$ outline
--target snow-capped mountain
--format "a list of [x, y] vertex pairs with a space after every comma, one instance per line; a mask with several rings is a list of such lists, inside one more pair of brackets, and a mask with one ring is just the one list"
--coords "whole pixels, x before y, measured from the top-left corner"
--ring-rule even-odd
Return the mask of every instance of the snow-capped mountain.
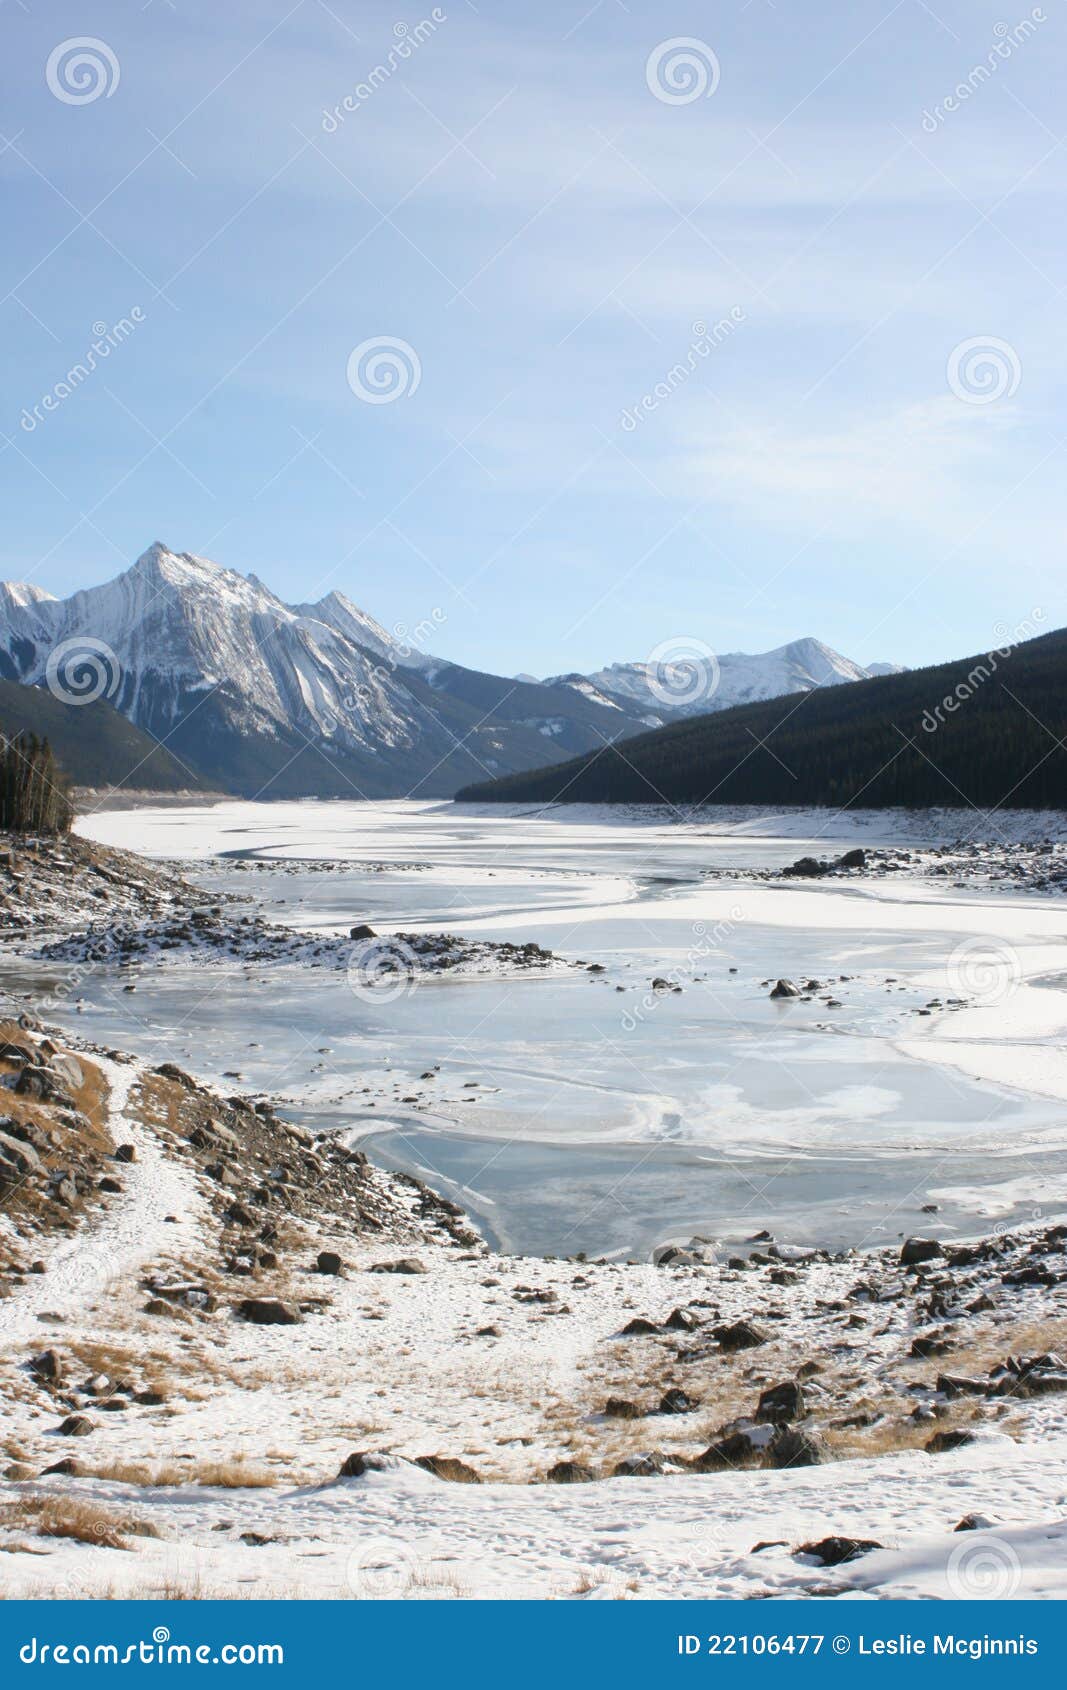
[[640, 725], [563, 689], [509, 682], [433, 659], [395, 637], [336, 591], [317, 603], [287, 606], [259, 580], [156, 543], [115, 580], [60, 600], [22, 583], [0, 589], [0, 677], [39, 686], [75, 703], [101, 696], [200, 775], [226, 789], [270, 795], [448, 795], [467, 779], [530, 767], [598, 745]]
[[287, 606], [254, 574], [246, 576], [157, 542], [116, 579], [60, 600], [33, 584], [0, 583], [0, 678], [48, 689], [72, 705], [101, 697], [184, 764], [191, 774], [224, 789], [253, 795], [448, 796], [462, 785], [571, 757], [683, 715], [866, 677], [870, 673], [814, 640], [802, 640], [760, 656], [729, 654], [708, 669], [684, 657], [670, 663], [614, 664], [594, 674], [541, 682], [471, 671], [425, 649], [438, 625], [389, 631], [336, 590], [317, 601]]
[[642, 713], [650, 726], [683, 716], [706, 714], [738, 705], [899, 672], [901, 666], [885, 663], [865, 667], [841, 655], [820, 641], [809, 636], [762, 654], [729, 653], [713, 658], [709, 655], [680, 656], [672, 660], [614, 663], [588, 675], [555, 676], [547, 685], [566, 685], [599, 702]]

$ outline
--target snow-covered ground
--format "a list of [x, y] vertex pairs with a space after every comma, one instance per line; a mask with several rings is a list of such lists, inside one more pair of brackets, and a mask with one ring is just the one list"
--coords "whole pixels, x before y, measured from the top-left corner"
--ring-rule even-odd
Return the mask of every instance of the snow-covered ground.
[[[323, 1304], [297, 1326], [248, 1326], [224, 1307], [208, 1325], [163, 1322], [144, 1310], [137, 1280], [163, 1260], [190, 1273], [217, 1267], [217, 1249], [193, 1170], [146, 1143], [105, 1231], [82, 1240], [113, 1267], [80, 1308], [51, 1274], [23, 1278], [4, 1307], [19, 1341], [5, 1368], [6, 1452], [36, 1472], [66, 1454], [117, 1477], [44, 1476], [0, 1485], [0, 1497], [62, 1498], [147, 1521], [157, 1532], [112, 1549], [3, 1529], [5, 1586], [11, 1595], [233, 1594], [358, 1597], [1062, 1596], [1067, 1593], [1067, 1392], [1024, 1399], [945, 1394], [940, 1373], [984, 1379], [1009, 1357], [1064, 1349], [1067, 1307], [1061, 1239], [1043, 1246], [1048, 1279], [1004, 1283], [1002, 1249], [1017, 1263], [1067, 1207], [1057, 1099], [1067, 1008], [1067, 906], [1061, 900], [925, 881], [746, 882], [714, 871], [789, 862], [829, 818], [765, 833], [742, 815], [692, 826], [598, 813], [533, 817], [421, 805], [229, 805], [95, 817], [81, 826], [94, 839], [197, 862], [196, 878], [265, 900], [272, 919], [334, 933], [359, 915], [376, 926], [537, 941], [603, 964], [604, 975], [532, 978], [517, 989], [466, 981], [373, 1005], [341, 997], [317, 1081], [288, 1072], [305, 1124], [367, 1135], [365, 1093], [326, 1105], [324, 1087], [357, 1073], [415, 1161], [460, 1142], [481, 1152], [470, 1201], [493, 1192], [498, 1207], [582, 1202], [589, 1157], [627, 1152], [627, 1179], [610, 1200], [618, 1237], [637, 1237], [642, 1180], [663, 1241], [712, 1232], [708, 1250], [676, 1265], [556, 1259], [430, 1243], [413, 1249], [426, 1273], [371, 1273], [397, 1249], [375, 1239], [308, 1235], [283, 1294], [323, 1288], [306, 1266], [327, 1242], [346, 1262]], [[215, 994], [186, 995], [179, 971], [153, 966], [134, 992], [87, 1002], [82, 1030], [213, 1075], [238, 1027], [284, 1045], [284, 971], [220, 976]], [[103, 1415], [90, 1438], [58, 1438], [56, 1409], [17, 1366], [32, 1340], [68, 1353], [105, 1343], [166, 1382], [161, 1404]], [[735, 1426], [760, 1426], [759, 1394], [802, 1370], [832, 1460], [781, 1470], [673, 1471]], [[931, 1265], [918, 1281], [896, 1268], [900, 1231], [954, 1240], [980, 1234], [983, 1213], [1011, 1223], [976, 1266]], [[729, 1265], [765, 1224], [787, 1245], [802, 1234], [855, 1221], [880, 1252], [810, 1259], [786, 1249], [746, 1269]], [[776, 960], [800, 978], [803, 961], [841, 996], [774, 1005], [761, 978]], [[850, 843], [937, 842], [959, 834], [883, 815], [839, 835]], [[422, 1092], [447, 1091], [437, 1104], [411, 1101], [438, 1019], [456, 1050]], [[520, 1059], [513, 1069], [458, 1016], [467, 996], [501, 1028]], [[740, 1169], [746, 1194], [719, 1224], [693, 1224], [716, 1184]], [[270, 1482], [223, 1489], [193, 1482], [202, 1462], [238, 1464]], [[742, 1319], [763, 1330], [760, 1346], [727, 1355], [706, 1333]], [[879, 1545], [836, 1566], [798, 1551], [829, 1536]], [[528, 1186], [493, 1187], [509, 1120]], [[420, 1454], [462, 1460], [483, 1483], [451, 1483], [413, 1464]], [[664, 1452], [668, 1471], [654, 1477], [599, 1476], [644, 1451]], [[665, 1106], [677, 1107], [691, 1161], [663, 1161]], [[685, 989], [642, 1007], [652, 972], [678, 970]], [[923, 1447], [939, 1427], [970, 1429], [975, 1441], [936, 1454]], [[561, 1459], [589, 1466], [592, 1483], [545, 1483]], [[563, 1061], [538, 1037], [564, 1018], [572, 1039]], [[537, 1143], [518, 1129], [551, 1096], [547, 1136]], [[283, 863], [255, 874], [219, 860], [227, 850]], [[1025, 837], [1060, 838], [1060, 818], [1027, 818]], [[373, 1457], [361, 1476], [338, 1478], [341, 1461], [357, 1450]], [[685, 1389], [689, 1412], [659, 1411], [663, 1390]], [[521, 1113], [537, 1065], [548, 1078], [527, 1117]], [[124, 1111], [129, 1070], [116, 1064], [114, 1106]], [[947, 1344], [925, 1359], [909, 1352], [915, 1335]], [[685, 1089], [686, 1067], [707, 1069], [702, 1092]], [[632, 1402], [635, 1417], [605, 1413], [611, 1397]], [[461, 1196], [458, 1170], [431, 1183]], [[643, 1013], [629, 1044], [619, 1015]], [[618, 1146], [618, 1119], [644, 1129]], [[823, 1193], [844, 1167], [855, 1186]], [[697, 928], [716, 941], [690, 958]], [[469, 1079], [494, 1096], [462, 1100]], [[656, 1330], [622, 1336], [638, 1316]], [[731, 1039], [729, 1073], [714, 1065]], [[160, 1462], [168, 1483], [143, 1483]]]
[[[129, 1472], [130, 1478], [49, 1477], [0, 1487], [0, 1510], [15, 1497], [83, 1502], [105, 1516], [146, 1521], [159, 1536], [130, 1536], [125, 1552], [0, 1528], [8, 1595], [152, 1595], [179, 1586], [195, 1595], [515, 1597], [841, 1595], [989, 1597], [1063, 1595], [1067, 1538], [1067, 1393], [962, 1412], [976, 1439], [959, 1450], [931, 1455], [921, 1445], [937, 1422], [917, 1427], [916, 1447], [868, 1456], [847, 1450], [884, 1447], [886, 1425], [906, 1426], [911, 1404], [939, 1402], [933, 1375], [961, 1364], [906, 1360], [913, 1318], [909, 1303], [848, 1301], [863, 1262], [812, 1264], [783, 1292], [758, 1271], [537, 1262], [420, 1246], [423, 1275], [370, 1274], [384, 1248], [342, 1244], [348, 1277], [330, 1282], [331, 1306], [296, 1327], [252, 1327], [220, 1314], [208, 1329], [170, 1328], [137, 1308], [135, 1261], [122, 1230], [122, 1251], [105, 1231], [95, 1246], [111, 1264], [106, 1293], [87, 1285], [85, 1307], [44, 1332], [64, 1356], [101, 1342], [126, 1351], [168, 1382], [160, 1407], [100, 1416], [91, 1438], [62, 1440], [48, 1396], [24, 1387], [6, 1399], [5, 1436], [36, 1467], [72, 1453], [90, 1470]], [[839, 1459], [811, 1468], [610, 1478], [565, 1486], [542, 1481], [556, 1459], [582, 1459], [599, 1469], [648, 1448], [693, 1455], [770, 1381], [812, 1362], [826, 1396], [839, 1382], [855, 1407], [890, 1404], [882, 1426], [837, 1433]], [[766, 1347], [679, 1365], [680, 1332], [621, 1338], [622, 1326], [638, 1312], [658, 1325], [679, 1305], [707, 1318], [753, 1318], [771, 1331]], [[1044, 1330], [1067, 1324], [1067, 1292], [1017, 1287], [962, 1340], [989, 1357], [1011, 1349], [1038, 1313]], [[651, 1407], [666, 1378], [681, 1379], [702, 1405], [692, 1413], [612, 1420], [602, 1412], [608, 1394], [624, 1393]], [[140, 1259], [153, 1262], [175, 1242], [151, 1205], [158, 1174], [149, 1161], [129, 1171], [144, 1220]], [[797, 1553], [798, 1546], [829, 1537], [856, 1538], [882, 1547], [836, 1568]], [[485, 1483], [448, 1483], [411, 1464], [417, 1454], [460, 1456]], [[201, 1463], [243, 1463], [262, 1480], [223, 1489], [196, 1484]], [[352, 1451], [371, 1452], [370, 1470], [353, 1479], [337, 1476]], [[161, 1461], [170, 1471], [164, 1487], [145, 1483]], [[967, 1514], [982, 1516], [980, 1530], [955, 1532]], [[186, 1234], [180, 1254], [195, 1264], [198, 1252]], [[555, 1293], [557, 1304], [528, 1301], [530, 1292]]]

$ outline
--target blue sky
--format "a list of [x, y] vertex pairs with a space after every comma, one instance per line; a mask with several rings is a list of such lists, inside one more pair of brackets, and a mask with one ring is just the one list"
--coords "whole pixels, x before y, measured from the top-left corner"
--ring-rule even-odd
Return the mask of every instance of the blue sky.
[[[294, 601], [338, 587], [388, 625], [438, 620], [437, 649], [474, 666], [542, 674], [641, 656], [668, 637], [754, 651], [813, 633], [859, 660], [931, 661], [1067, 623], [1063, 556], [1064, 407], [1063, 10], [956, 0], [712, 6], [551, 0], [538, 7], [460, 0], [409, 9], [339, 0], [132, 0], [129, 5], [5, 0], [0, 169], [5, 204], [0, 289], [4, 347], [1, 572], [62, 593], [112, 577], [155, 538], [259, 576]], [[400, 341], [399, 395], [374, 404], [361, 397], [354, 348]], [[125, 320], [133, 326], [66, 397], [54, 393], [100, 332]], [[88, 66], [63, 45], [89, 36]]]

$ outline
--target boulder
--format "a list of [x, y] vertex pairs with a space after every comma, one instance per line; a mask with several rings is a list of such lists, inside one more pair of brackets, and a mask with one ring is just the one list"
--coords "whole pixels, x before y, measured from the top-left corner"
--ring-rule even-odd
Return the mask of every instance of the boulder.
[[447, 1482], [478, 1484], [483, 1482], [477, 1471], [459, 1458], [436, 1455], [415, 1457], [414, 1464], [436, 1477]]
[[557, 1484], [587, 1483], [595, 1480], [595, 1474], [591, 1468], [579, 1462], [568, 1460], [557, 1462], [545, 1475], [546, 1482]]
[[30, 1371], [36, 1379], [44, 1383], [52, 1384], [62, 1382], [62, 1364], [58, 1355], [53, 1349], [48, 1349], [33, 1358], [29, 1364]]
[[177, 1083], [187, 1090], [196, 1091], [200, 1089], [197, 1083], [190, 1075], [175, 1064], [170, 1062], [165, 1062], [157, 1067], [155, 1072], [161, 1076]]
[[943, 1248], [937, 1240], [912, 1237], [905, 1240], [901, 1249], [899, 1260], [901, 1266], [915, 1266], [943, 1255]]
[[793, 981], [785, 978], [779, 978], [769, 994], [771, 999], [793, 999], [801, 996], [800, 990]]
[[340, 1468], [337, 1477], [342, 1478], [362, 1477], [368, 1469], [363, 1452], [353, 1452], [346, 1457]]
[[826, 875], [829, 871], [830, 865], [810, 856], [804, 856], [781, 870], [784, 877], [815, 878]]
[[74, 1110], [77, 1104], [65, 1087], [59, 1075], [50, 1067], [27, 1066], [21, 1070], [14, 1088], [16, 1094], [36, 1101], [50, 1103]]
[[829, 1458], [830, 1453], [824, 1439], [816, 1433], [801, 1431], [791, 1427], [785, 1426], [780, 1428], [768, 1447], [768, 1457], [773, 1468], [783, 1469], [824, 1464]]
[[698, 1401], [690, 1397], [682, 1388], [672, 1387], [665, 1392], [658, 1405], [658, 1412], [662, 1414], [680, 1414], [692, 1412], [699, 1406]]
[[677, 1246], [667, 1246], [656, 1249], [653, 1256], [654, 1265], [661, 1267], [686, 1267], [703, 1264], [706, 1260], [706, 1255], [702, 1250]]
[[692, 1465], [697, 1471], [710, 1472], [743, 1468], [752, 1464], [768, 1446], [772, 1435], [769, 1427], [751, 1427], [726, 1433], [694, 1459]]
[[253, 1324], [268, 1325], [291, 1325], [301, 1323], [303, 1316], [292, 1304], [279, 1299], [265, 1298], [246, 1298], [238, 1306], [237, 1312], [242, 1319]]
[[717, 1326], [712, 1329], [712, 1336], [723, 1350], [729, 1353], [757, 1347], [767, 1342], [767, 1335], [748, 1321], [742, 1320], [726, 1325]]
[[366, 924], [358, 924], [349, 929], [349, 938], [352, 940], [369, 940], [377, 937], [376, 931], [370, 926]]
[[58, 1428], [59, 1433], [64, 1436], [86, 1436], [95, 1430], [95, 1423], [87, 1416], [79, 1414], [72, 1414], [65, 1419]]
[[952, 1451], [975, 1442], [975, 1434], [964, 1428], [942, 1430], [934, 1434], [923, 1446], [928, 1453], [943, 1453]]
[[635, 1454], [626, 1457], [613, 1468], [612, 1477], [647, 1477], [662, 1476], [676, 1466], [664, 1452], [654, 1450]]
[[875, 1540], [857, 1539], [839, 1536], [830, 1536], [823, 1539], [802, 1544], [793, 1552], [797, 1555], [808, 1556], [817, 1560], [824, 1566], [838, 1566], [852, 1561], [884, 1547], [881, 1543]]
[[0, 1131], [0, 1170], [6, 1169], [10, 1173], [20, 1176], [36, 1173], [42, 1170], [41, 1158], [33, 1146], [4, 1131]]
[[861, 869], [867, 867], [867, 857], [864, 848], [853, 848], [837, 859], [836, 867], [844, 869]]
[[81, 1065], [75, 1056], [67, 1052], [56, 1052], [51, 1056], [50, 1066], [62, 1083], [72, 1091], [80, 1089], [84, 1083], [84, 1073]]
[[371, 1266], [368, 1271], [375, 1273], [393, 1273], [403, 1275], [420, 1275], [429, 1272], [428, 1268], [418, 1258], [408, 1257], [392, 1261], [376, 1263]]
[[642, 1417], [643, 1411], [639, 1405], [630, 1400], [614, 1397], [607, 1399], [603, 1412], [606, 1417], [610, 1418], [634, 1420]]
[[340, 1276], [343, 1271], [343, 1262], [339, 1254], [331, 1251], [319, 1251], [316, 1260], [316, 1271], [321, 1274], [333, 1276]]
[[696, 1329], [700, 1324], [699, 1318], [688, 1308], [679, 1307], [672, 1311], [664, 1324], [667, 1329], [689, 1332]]
[[935, 1389], [951, 1401], [966, 1396], [978, 1397], [986, 1395], [989, 1387], [986, 1380], [943, 1374], [937, 1376]]
[[621, 1330], [620, 1336], [654, 1335], [660, 1330], [658, 1326], [647, 1318], [638, 1316], [631, 1319]]
[[788, 1380], [768, 1388], [761, 1393], [755, 1415], [756, 1420], [782, 1425], [803, 1417], [806, 1411], [803, 1387], [795, 1380]]
[[931, 1359], [945, 1354], [950, 1350], [951, 1344], [944, 1338], [932, 1334], [926, 1335], [920, 1334], [913, 1338], [910, 1348], [910, 1355], [917, 1359]]
[[132, 1164], [138, 1160], [136, 1147], [130, 1143], [124, 1143], [117, 1146], [115, 1152], [115, 1160], [124, 1164]]
[[19, 1067], [34, 1064], [36, 1060], [36, 1054], [30, 1047], [5, 1040], [0, 1040], [0, 1060]]

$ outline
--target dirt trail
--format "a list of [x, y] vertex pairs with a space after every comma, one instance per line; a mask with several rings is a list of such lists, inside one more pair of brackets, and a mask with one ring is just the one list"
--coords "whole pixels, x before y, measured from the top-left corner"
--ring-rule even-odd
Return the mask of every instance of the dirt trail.
[[3, 1324], [10, 1341], [42, 1336], [41, 1314], [82, 1315], [87, 1304], [116, 1288], [119, 1281], [162, 1253], [194, 1249], [199, 1241], [199, 1222], [207, 1210], [195, 1184], [194, 1169], [167, 1157], [159, 1138], [140, 1121], [129, 1100], [144, 1070], [94, 1055], [93, 1061], [109, 1084], [108, 1129], [115, 1143], [128, 1143], [135, 1147], [137, 1161], [122, 1166], [123, 1192], [111, 1198], [105, 1214], [70, 1238], [63, 1238], [48, 1252], [43, 1243], [34, 1249], [47, 1266], [45, 1274], [26, 1276], [3, 1305]]

